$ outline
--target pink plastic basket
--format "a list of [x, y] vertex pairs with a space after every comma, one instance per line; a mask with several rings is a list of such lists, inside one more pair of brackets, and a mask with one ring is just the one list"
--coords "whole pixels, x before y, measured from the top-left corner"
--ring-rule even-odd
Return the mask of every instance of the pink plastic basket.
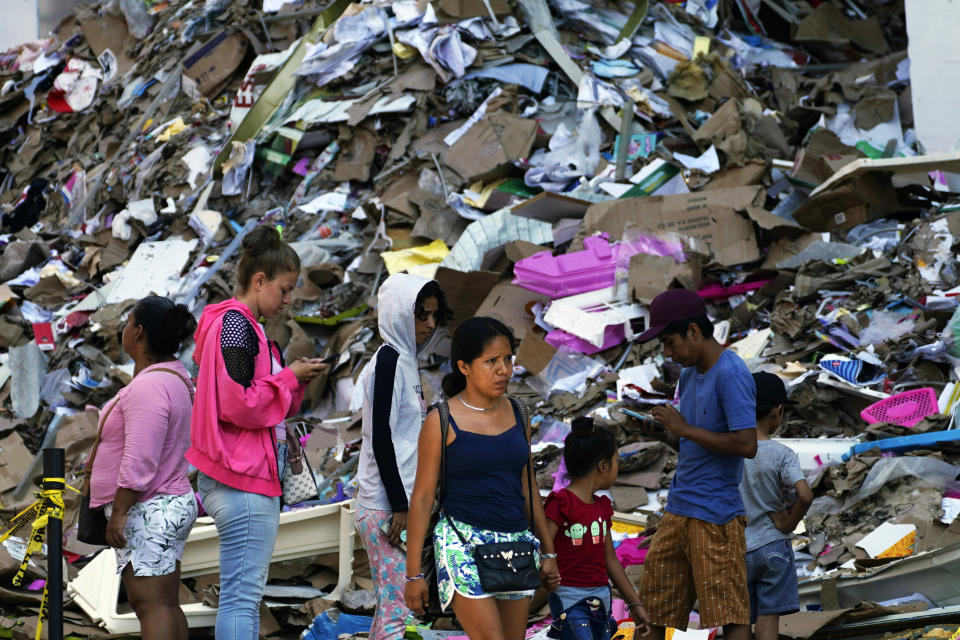
[[907, 427], [911, 427], [927, 416], [939, 412], [938, 400], [935, 390], [931, 388], [920, 388], [901, 393], [887, 398], [869, 406], [861, 412], [861, 417], [869, 424], [884, 422]]

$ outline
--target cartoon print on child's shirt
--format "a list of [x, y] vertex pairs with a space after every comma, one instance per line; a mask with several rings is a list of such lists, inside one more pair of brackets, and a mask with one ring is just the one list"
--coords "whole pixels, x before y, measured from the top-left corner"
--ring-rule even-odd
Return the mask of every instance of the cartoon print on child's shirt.
[[565, 533], [567, 537], [571, 538], [571, 542], [573, 546], [582, 546], [583, 538], [587, 530], [586, 526], [578, 523], [573, 523]]
[[590, 532], [590, 538], [593, 544], [602, 544], [607, 534], [607, 524], [602, 518], [598, 518], [598, 520], [591, 522], [588, 529], [586, 525], [578, 523], [569, 524], [568, 528], [564, 533], [570, 539], [573, 546], [581, 546], [588, 531]]

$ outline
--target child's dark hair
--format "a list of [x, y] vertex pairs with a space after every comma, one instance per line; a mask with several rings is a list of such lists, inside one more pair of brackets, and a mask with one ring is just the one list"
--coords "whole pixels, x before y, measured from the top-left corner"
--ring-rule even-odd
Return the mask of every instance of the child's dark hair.
[[299, 257], [292, 247], [283, 241], [279, 232], [275, 227], [268, 225], [261, 225], [249, 233], [242, 242], [242, 249], [237, 269], [237, 281], [241, 292], [246, 292], [255, 273], [263, 272], [270, 281], [279, 274], [289, 272], [300, 272], [300, 261]]
[[470, 363], [480, 356], [485, 348], [496, 338], [500, 336], [507, 338], [512, 350], [514, 346], [514, 336], [510, 328], [494, 318], [484, 317], [472, 317], [460, 324], [454, 332], [451, 343], [451, 352], [450, 361], [452, 365], [452, 372], [446, 375], [442, 382], [442, 388], [445, 395], [450, 398], [463, 391], [466, 385], [466, 378], [456, 365], [460, 361]]
[[438, 309], [436, 317], [436, 324], [443, 327], [453, 316], [453, 312], [448, 306], [446, 301], [444, 292], [436, 281], [430, 281], [421, 289], [417, 296], [415, 303], [415, 313], [419, 315], [423, 309], [423, 303], [430, 298], [436, 298], [438, 305]]
[[759, 404], [758, 402], [756, 409], [756, 418], [758, 421], [762, 419], [767, 417], [776, 407], [781, 405], [775, 404]]
[[612, 433], [600, 426], [596, 425], [594, 420], [589, 417], [580, 417], [573, 420], [571, 433], [566, 436], [564, 443], [564, 450], [563, 454], [568, 476], [573, 479], [579, 478], [587, 475], [602, 461], [609, 461], [617, 451], [616, 439]]
[[690, 324], [694, 324], [698, 326], [704, 338], [708, 339], [713, 338], [714, 326], [711, 320], [706, 316], [701, 316], [696, 318], [671, 322], [661, 333], [661, 335], [678, 335], [684, 338], [687, 336]]
[[142, 326], [146, 334], [148, 347], [153, 354], [166, 357], [175, 355], [180, 349], [182, 341], [193, 334], [197, 326], [196, 320], [184, 304], [175, 304], [167, 298], [158, 296], [150, 296], [140, 300], [131, 311], [133, 325]]

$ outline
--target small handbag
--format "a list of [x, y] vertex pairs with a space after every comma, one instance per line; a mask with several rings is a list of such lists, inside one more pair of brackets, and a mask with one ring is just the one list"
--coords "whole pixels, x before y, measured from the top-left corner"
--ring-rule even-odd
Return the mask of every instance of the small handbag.
[[282, 495], [283, 503], [288, 506], [301, 503], [318, 496], [319, 489], [316, 477], [300, 442], [298, 434], [288, 425], [286, 427], [287, 455], [282, 482]]
[[[103, 428], [110, 414], [117, 405], [119, 400], [115, 400], [105, 413], [100, 421], [96, 437], [84, 469], [84, 478], [81, 491], [81, 502], [78, 513], [78, 524], [77, 539], [84, 543], [97, 546], [107, 546], [105, 534], [108, 521], [102, 507], [90, 508], [90, 480], [97, 451], [99, 446]], [[155, 368], [144, 373], [159, 372], [165, 372], [175, 375], [183, 381], [193, 400], [193, 393], [189, 383], [176, 371], [166, 368]]]
[[[482, 589], [486, 593], [498, 593], [533, 590], [539, 588], [542, 583], [535, 559], [535, 546], [529, 542], [517, 541], [515, 542], [491, 543], [474, 546], [473, 553]], [[526, 432], [528, 417], [526, 408], [522, 403], [511, 398], [510, 400], [520, 417], [521, 426], [530, 456]], [[532, 529], [534, 521], [533, 512], [534, 486], [532, 469], [529, 461], [527, 465], [529, 488], [529, 522]], [[445, 512], [445, 518], [465, 548], [471, 547]]]

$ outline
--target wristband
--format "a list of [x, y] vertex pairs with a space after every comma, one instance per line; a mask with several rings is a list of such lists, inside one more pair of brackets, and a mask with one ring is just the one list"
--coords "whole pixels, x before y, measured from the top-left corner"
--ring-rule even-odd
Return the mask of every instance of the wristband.
[[557, 556], [558, 557], [556, 553], [541, 553], [540, 555], [541, 559], [557, 559]]
[[642, 602], [638, 601], [634, 602], [633, 602], [626, 605], [628, 610], [630, 610], [638, 606], [642, 606]]
[[424, 573], [420, 573], [414, 576], [405, 576], [406, 581], [409, 582], [414, 582], [418, 580], [424, 579]]

